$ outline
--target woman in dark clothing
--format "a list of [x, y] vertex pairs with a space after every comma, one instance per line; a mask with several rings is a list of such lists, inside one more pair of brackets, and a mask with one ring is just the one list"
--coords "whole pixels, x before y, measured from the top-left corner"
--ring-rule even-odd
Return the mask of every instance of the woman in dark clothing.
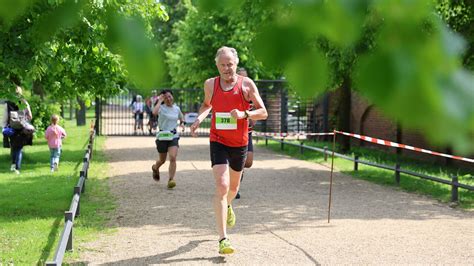
[[[10, 145], [10, 151], [12, 162], [10, 170], [15, 172], [16, 174], [20, 173], [21, 164], [23, 152], [23, 147], [26, 145], [32, 145], [32, 139], [33, 137], [32, 132], [29, 132], [28, 129], [22, 128], [24, 129], [15, 129], [13, 135], [9, 136], [8, 141]], [[20, 110], [19, 105], [11, 101], [7, 101], [5, 113], [6, 121], [4, 121], [4, 127], [9, 125], [11, 111], [17, 111], [23, 114], [27, 122], [31, 121], [32, 117], [30, 107], [28, 103], [22, 96], [22, 89], [18, 85], [16, 90], [18, 95], [20, 99], [19, 104], [26, 105], [26, 109]]]

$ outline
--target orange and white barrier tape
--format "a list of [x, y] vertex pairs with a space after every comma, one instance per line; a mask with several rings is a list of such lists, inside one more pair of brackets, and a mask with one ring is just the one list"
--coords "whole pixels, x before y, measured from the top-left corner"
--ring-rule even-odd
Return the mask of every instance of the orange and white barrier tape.
[[330, 135], [334, 135], [334, 133], [314, 133], [294, 132], [261, 132], [253, 131], [253, 135], [254, 134], [258, 136], [263, 136], [282, 137], [289, 137], [298, 136], [296, 137], [303, 136], [317, 136]]
[[433, 151], [428, 150], [411, 146], [390, 141], [374, 138], [357, 134], [350, 133], [339, 131], [334, 131], [335, 133], [344, 135], [360, 139], [369, 142], [391, 147], [400, 148], [420, 152], [437, 156], [440, 156], [452, 159], [459, 160], [467, 162], [474, 163], [474, 159], [451, 155]]

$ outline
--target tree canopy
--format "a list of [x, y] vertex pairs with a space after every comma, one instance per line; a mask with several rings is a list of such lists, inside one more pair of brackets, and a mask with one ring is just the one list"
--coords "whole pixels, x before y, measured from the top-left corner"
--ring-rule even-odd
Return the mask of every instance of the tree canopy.
[[[106, 95], [116, 92], [128, 84], [145, 89], [159, 86], [161, 74], [167, 72], [167, 84], [180, 87], [200, 87], [206, 78], [217, 75], [213, 59], [216, 49], [224, 45], [236, 47], [239, 52], [242, 66], [246, 67], [254, 78], [287, 78], [292, 87], [302, 95], [314, 96], [347, 84], [350, 89], [359, 91], [386, 114], [406, 127], [420, 129], [436, 143], [452, 145], [457, 151], [474, 151], [473, 133], [474, 129], [474, 80], [472, 72], [472, 5], [469, 0], [460, 1], [438, 0], [429, 1], [321, 0], [308, 1], [290, 0], [256, 0], [144, 1], [133, 0], [110, 1], [21, 0], [16, 2], [4, 1], [0, 6], [0, 49], [2, 56], [0, 63], [0, 87], [10, 89], [13, 83], [31, 83], [51, 92], [58, 97], [68, 97], [79, 94]], [[174, 16], [168, 25], [163, 23], [168, 19], [165, 5]], [[164, 49], [164, 65], [162, 53], [159, 43]]]
[[0, 49], [2, 56], [0, 67], [0, 85], [4, 94], [14, 90], [13, 84], [24, 85], [38, 84], [57, 99], [64, 99], [81, 95], [104, 96], [116, 93], [128, 83], [132, 83], [137, 87], [147, 89], [158, 86], [162, 69], [162, 54], [153, 36], [152, 26], [156, 20], [168, 20], [167, 14], [161, 5], [155, 1], [85, 1], [40, 0], [36, 1], [20, 1], [16, 3], [4, 2], [0, 14]]
[[[243, 57], [242, 63], [253, 61], [253, 70], [261, 77], [283, 74], [294, 88], [302, 95], [313, 96], [341, 86], [345, 78], [349, 78], [352, 89], [358, 91], [380, 108], [388, 116], [408, 128], [419, 128], [434, 142], [440, 144], [451, 144], [458, 151], [474, 150], [473, 134], [474, 130], [474, 75], [462, 63], [463, 54], [466, 50], [466, 41], [445, 23], [437, 10], [452, 10], [451, 6], [439, 8], [444, 2], [410, 1], [377, 1], [363, 0], [303, 1], [270, 0], [248, 1], [230, 1], [202, 0], [195, 6], [190, 7], [186, 18], [176, 26], [180, 39], [172, 50], [167, 50], [167, 58], [173, 81], [182, 86], [196, 86], [197, 82], [214, 74], [213, 54], [218, 47], [224, 45], [236, 47]], [[459, 25], [467, 25], [464, 20]]]

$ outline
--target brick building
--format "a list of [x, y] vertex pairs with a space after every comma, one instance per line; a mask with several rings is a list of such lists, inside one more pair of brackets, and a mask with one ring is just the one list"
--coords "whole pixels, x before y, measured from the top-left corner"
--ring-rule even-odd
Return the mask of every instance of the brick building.
[[[430, 144], [420, 131], [405, 129], [392, 120], [384, 116], [378, 108], [356, 92], [352, 92], [351, 97], [351, 133], [354, 133], [376, 138], [387, 140], [417, 147], [453, 155], [453, 151], [445, 147], [438, 147]], [[338, 91], [335, 91], [323, 96], [315, 103], [313, 116], [321, 118], [320, 124], [324, 125], [322, 131], [331, 131], [337, 123], [338, 109], [337, 111]], [[467, 169], [474, 169], [473, 165], [469, 163], [412, 151], [400, 149], [399, 152], [402, 155], [442, 165], [450, 165]], [[367, 142], [362, 140], [351, 138], [351, 145], [378, 149], [392, 153], [396, 153], [397, 149]], [[468, 157], [473, 159], [474, 155]]]

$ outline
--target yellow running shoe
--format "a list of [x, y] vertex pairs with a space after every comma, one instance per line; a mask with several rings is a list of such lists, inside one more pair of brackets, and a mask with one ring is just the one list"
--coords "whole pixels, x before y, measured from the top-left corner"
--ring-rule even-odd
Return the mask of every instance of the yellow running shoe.
[[230, 228], [234, 227], [235, 223], [236, 223], [236, 219], [235, 214], [233, 210], [231, 205], [228, 206], [227, 215], [227, 224], [228, 228]]
[[173, 189], [176, 185], [176, 183], [173, 179], [168, 181], [168, 186], [167, 184], [168, 189]]
[[231, 245], [229, 240], [226, 238], [225, 238], [220, 241], [219, 242], [219, 253], [222, 254], [230, 254], [234, 253], [235, 250], [234, 249]]

